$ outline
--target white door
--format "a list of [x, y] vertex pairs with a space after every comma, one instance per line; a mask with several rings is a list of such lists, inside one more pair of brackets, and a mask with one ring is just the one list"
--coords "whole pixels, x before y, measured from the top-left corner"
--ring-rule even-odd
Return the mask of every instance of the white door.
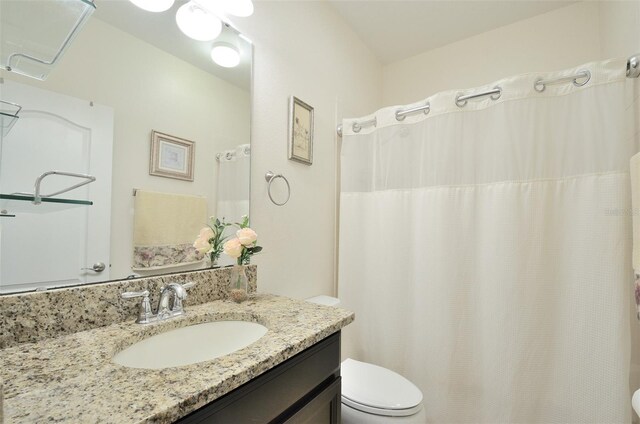
[[[33, 193], [36, 178], [46, 172], [54, 170], [96, 176], [95, 182], [54, 197], [77, 201], [91, 201], [92, 205], [71, 206], [63, 203], [43, 203], [37, 206], [30, 202], [11, 200], [0, 200], [1, 209], [14, 216], [0, 218], [0, 291], [11, 291], [85, 283], [109, 279], [111, 186], [113, 132], [113, 110], [109, 107], [6, 80], [0, 87], [0, 99], [22, 105], [18, 120], [9, 133], [2, 138], [0, 162], [0, 190], [1, 194]], [[66, 176], [52, 175], [43, 179], [41, 193], [48, 194], [76, 184], [82, 180]], [[95, 263], [105, 263], [105, 269], [99, 273], [91, 269]]]

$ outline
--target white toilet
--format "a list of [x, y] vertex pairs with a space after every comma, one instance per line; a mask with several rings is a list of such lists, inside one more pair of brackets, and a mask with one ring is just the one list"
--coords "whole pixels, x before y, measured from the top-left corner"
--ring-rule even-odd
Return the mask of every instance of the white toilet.
[[[342, 387], [342, 402], [341, 415], [343, 424], [412, 423], [426, 423], [426, 415], [422, 403], [423, 397], [422, 393], [411, 381], [392, 371], [382, 367], [368, 363], [354, 360], [349, 358], [343, 361], [341, 365]], [[327, 296], [317, 296], [306, 300], [310, 302], [328, 306], [339, 306], [339, 299]]]

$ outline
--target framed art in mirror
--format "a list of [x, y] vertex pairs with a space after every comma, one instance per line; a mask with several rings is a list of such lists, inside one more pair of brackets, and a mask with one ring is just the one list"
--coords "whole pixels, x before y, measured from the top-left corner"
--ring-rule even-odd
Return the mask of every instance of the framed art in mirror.
[[290, 100], [289, 131], [289, 159], [311, 165], [313, 160], [313, 141], [314, 119], [314, 108], [292, 95]]
[[150, 175], [184, 180], [189, 181], [193, 181], [194, 167], [195, 142], [155, 131], [152, 131], [151, 136]]

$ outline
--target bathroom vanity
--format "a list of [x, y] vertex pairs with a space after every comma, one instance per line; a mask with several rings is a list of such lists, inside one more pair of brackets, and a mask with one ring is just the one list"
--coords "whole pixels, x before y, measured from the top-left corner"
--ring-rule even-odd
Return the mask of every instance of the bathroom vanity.
[[[186, 315], [169, 320], [146, 325], [136, 324], [131, 320], [33, 342], [14, 345], [0, 351], [0, 375], [4, 383], [4, 424], [52, 421], [72, 423], [97, 422], [127, 423], [290, 422], [339, 422], [340, 390], [340, 329], [354, 320], [354, 314], [344, 309], [328, 307], [272, 295], [261, 294], [242, 304], [221, 299], [195, 305], [186, 304]], [[153, 370], [124, 367], [113, 362], [113, 357], [123, 349], [149, 337], [182, 327], [222, 320], [235, 320], [259, 323], [268, 329], [265, 335], [249, 346], [212, 360], [185, 366]]]
[[263, 423], [272, 422], [295, 423], [328, 423], [335, 424], [340, 422], [341, 389], [340, 368], [340, 333], [338, 332], [320, 342], [235, 390], [194, 412], [177, 422], [183, 424], [208, 423]]

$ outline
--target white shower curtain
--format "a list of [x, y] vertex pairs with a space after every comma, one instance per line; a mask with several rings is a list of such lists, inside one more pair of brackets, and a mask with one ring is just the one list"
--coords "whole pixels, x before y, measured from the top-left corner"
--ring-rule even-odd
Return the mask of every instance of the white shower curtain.
[[[250, 153], [251, 149], [249, 144], [242, 144], [233, 149], [227, 150], [218, 154], [217, 202], [216, 217], [223, 219], [228, 223], [235, 223], [242, 222], [243, 215], [249, 215], [250, 187]], [[233, 264], [235, 261], [226, 255], [222, 255], [218, 260], [218, 264], [223, 266]], [[232, 236], [238, 228], [234, 227], [228, 227], [225, 231], [226, 236]]]
[[[516, 76], [466, 93], [502, 87], [502, 97], [471, 100], [464, 107], [455, 106], [457, 91], [444, 92], [429, 98], [431, 112], [412, 115], [400, 122], [395, 119], [396, 107], [385, 108], [366, 118], [344, 120], [342, 145], [339, 294], [345, 307], [356, 311], [356, 322], [344, 333], [345, 352], [355, 358], [379, 364], [402, 373], [422, 389], [429, 423], [619, 423], [631, 421], [629, 382], [630, 353], [631, 237], [629, 159], [638, 149], [637, 131], [628, 116], [639, 109], [633, 98], [635, 80], [625, 78], [625, 61], [612, 60], [555, 73]], [[582, 69], [591, 71], [591, 80], [581, 88], [569, 83], [548, 86], [541, 94], [533, 89], [535, 79], [571, 75]], [[376, 117], [377, 124], [355, 133], [351, 125]]]

